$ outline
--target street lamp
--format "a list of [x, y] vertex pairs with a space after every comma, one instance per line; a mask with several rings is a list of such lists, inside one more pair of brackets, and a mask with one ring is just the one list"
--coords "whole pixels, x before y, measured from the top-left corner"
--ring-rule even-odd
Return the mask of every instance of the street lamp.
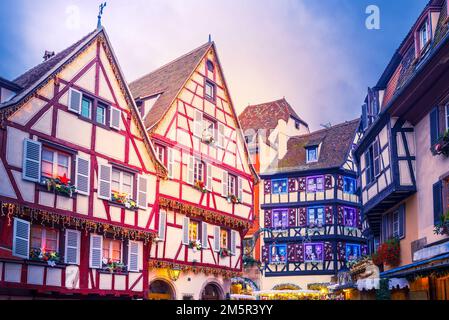
[[181, 267], [179, 266], [173, 266], [172, 268], [168, 269], [168, 273], [171, 280], [176, 281], [177, 281], [180, 275], [181, 271]]

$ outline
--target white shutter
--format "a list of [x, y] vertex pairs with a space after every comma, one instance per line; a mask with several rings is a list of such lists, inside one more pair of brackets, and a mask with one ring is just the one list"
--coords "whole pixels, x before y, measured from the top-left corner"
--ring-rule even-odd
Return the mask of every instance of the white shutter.
[[231, 240], [230, 250], [232, 255], [235, 255], [236, 253], [236, 244], [237, 236], [237, 232], [233, 230], [231, 230], [231, 237], [230, 242]]
[[110, 127], [117, 130], [120, 130], [121, 116], [121, 110], [115, 107], [110, 106]]
[[30, 222], [20, 219], [14, 218], [13, 237], [13, 256], [21, 257], [25, 259], [29, 258], [30, 234]]
[[139, 208], [146, 209], [147, 207], [147, 188], [148, 182], [147, 178], [143, 177], [144, 176], [139, 176], [138, 179], [137, 202]]
[[64, 260], [66, 264], [72, 264], [79, 265], [80, 261], [80, 239], [81, 233], [78, 231], [74, 230], [66, 229], [65, 238], [65, 256], [64, 254], [65, 259]]
[[224, 128], [225, 130], [224, 124], [220, 123], [218, 123], [218, 131], [217, 146], [220, 147], [224, 148]]
[[84, 159], [78, 156], [77, 155], [76, 162], [76, 187], [77, 193], [85, 195], [89, 195], [90, 191], [90, 160], [88, 159]]
[[194, 157], [189, 155], [188, 163], [187, 178], [187, 183], [188, 183], [192, 185], [194, 184]]
[[97, 269], [102, 268], [102, 264], [103, 242], [103, 237], [100, 235], [91, 234], [90, 241], [90, 252], [89, 267], [91, 268], [95, 268]]
[[222, 182], [222, 196], [227, 197], [228, 195], [228, 172], [224, 170], [223, 169]]
[[165, 240], [165, 238], [166, 224], [167, 212], [164, 210], [160, 210], [159, 212], [159, 216], [158, 233], [158, 238], [162, 240]]
[[237, 196], [242, 203], [243, 200], [243, 179], [240, 177], [238, 177], [237, 182], [238, 192]]
[[201, 239], [202, 247], [207, 249], [208, 247], [209, 249], [208, 238], [208, 229], [207, 231], [208, 224], [206, 222], [202, 222], [202, 226], [201, 231], [202, 231], [202, 235]]
[[195, 110], [194, 117], [194, 130], [193, 134], [196, 136], [201, 138], [202, 137], [203, 129], [203, 114], [201, 111], [197, 110]]
[[183, 220], [183, 233], [182, 242], [184, 245], [188, 245], [189, 243], [189, 227], [190, 219], [188, 217], [184, 217]]
[[219, 252], [220, 250], [220, 227], [218, 226], [214, 226], [214, 248], [213, 248], [215, 252]]
[[111, 182], [112, 170], [112, 166], [108, 165], [99, 165], [98, 186], [98, 198], [108, 200], [112, 199], [111, 198]]
[[128, 266], [128, 270], [132, 272], [139, 272], [139, 243], [134, 241], [129, 241], [128, 247], [129, 259]]
[[211, 164], [207, 164], [206, 171], [207, 175], [206, 180], [206, 188], [208, 191], [212, 191], [212, 166]]
[[174, 167], [174, 158], [173, 149], [169, 148], [168, 151], [168, 159], [167, 163], [168, 175], [169, 178], [173, 178], [174, 171], [173, 173]]
[[69, 91], [68, 110], [77, 113], [78, 115], [81, 111], [82, 97], [82, 93], [79, 91], [72, 88], [70, 88]]
[[40, 182], [41, 174], [41, 153], [42, 145], [40, 142], [29, 139], [24, 139], [23, 154], [23, 167], [22, 176], [24, 180], [35, 182]]

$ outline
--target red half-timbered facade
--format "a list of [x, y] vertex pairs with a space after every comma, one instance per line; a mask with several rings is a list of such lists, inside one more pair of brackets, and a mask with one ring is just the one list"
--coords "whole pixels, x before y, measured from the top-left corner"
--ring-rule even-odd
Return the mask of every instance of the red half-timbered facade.
[[128, 298], [143, 297], [148, 287], [148, 261], [151, 243], [157, 232], [157, 192], [160, 179], [166, 177], [166, 169], [156, 157], [151, 143], [113, 52], [105, 30], [100, 27], [70, 47], [40, 64], [10, 83], [15, 91], [0, 103], [1, 126], [0, 131], [0, 295], [25, 295], [37, 297], [50, 294], [55, 297], [69, 294], [73, 297], [111, 296]]
[[[160, 182], [159, 209], [157, 214], [158, 240], [151, 245], [150, 258], [150, 281], [167, 281], [172, 298], [187, 298], [202, 299], [223, 298], [229, 290], [229, 278], [242, 272], [242, 240], [254, 218], [253, 197], [257, 176], [249, 160], [248, 153], [224, 78], [214, 43], [210, 42], [130, 84], [130, 88], [155, 148], [159, 160], [166, 165], [169, 179]], [[176, 281], [171, 280], [168, 271], [174, 268], [184, 270]]]

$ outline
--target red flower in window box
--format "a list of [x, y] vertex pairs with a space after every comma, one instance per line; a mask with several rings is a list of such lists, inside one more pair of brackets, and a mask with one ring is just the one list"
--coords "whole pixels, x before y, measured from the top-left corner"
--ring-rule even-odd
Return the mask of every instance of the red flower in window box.
[[207, 190], [204, 182], [199, 180], [196, 180], [194, 186], [195, 188], [203, 193], [207, 193]]
[[377, 265], [385, 264], [391, 267], [396, 267], [400, 262], [400, 241], [397, 239], [391, 239], [383, 243], [379, 246], [377, 251], [372, 257], [373, 262]]
[[58, 176], [57, 178], [60, 182], [62, 184], [66, 186], [70, 183], [71, 180], [68, 178], [66, 174], [62, 175], [64, 176]]

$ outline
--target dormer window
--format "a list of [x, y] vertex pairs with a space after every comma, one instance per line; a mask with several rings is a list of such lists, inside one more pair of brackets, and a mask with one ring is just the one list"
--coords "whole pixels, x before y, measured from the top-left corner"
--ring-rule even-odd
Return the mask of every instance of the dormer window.
[[214, 71], [214, 63], [212, 61], [208, 60], [207, 59], [207, 64], [206, 62], [208, 72], [212, 73], [213, 75]]
[[426, 20], [422, 25], [419, 30], [419, 48], [421, 52], [425, 47], [430, 39], [430, 30], [428, 20]]
[[216, 89], [215, 88], [215, 84], [210, 81], [206, 81], [205, 84], [205, 97], [206, 99], [212, 101], [210, 102], [215, 102], [215, 93]]
[[318, 160], [318, 146], [312, 146], [306, 148], [306, 162], [309, 163], [317, 162]]

